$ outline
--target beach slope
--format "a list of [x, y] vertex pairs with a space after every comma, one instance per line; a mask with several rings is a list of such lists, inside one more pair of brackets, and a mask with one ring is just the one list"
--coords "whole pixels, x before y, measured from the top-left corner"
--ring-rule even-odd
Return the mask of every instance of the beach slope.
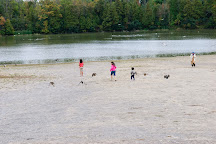
[[[84, 62], [84, 77], [79, 77], [79, 68], [78, 63], [59, 64], [47, 65], [24, 65], [0, 67], [0, 141], [5, 144], [9, 143], [14, 144], [24, 143], [43, 144], [88, 143], [167, 143], [216, 143], [216, 55], [197, 56], [195, 69], [190, 66], [190, 57], [151, 58], [141, 59], [115, 61], [117, 68], [116, 77], [117, 81], [110, 81], [110, 61], [96, 62]], [[134, 67], [137, 74], [134, 81], [130, 80], [131, 67]], [[164, 79], [164, 75], [171, 75], [168, 79]], [[92, 78], [92, 73], [98, 74]], [[54, 86], [49, 84], [54, 81]], [[82, 80], [84, 84], [80, 83]]]

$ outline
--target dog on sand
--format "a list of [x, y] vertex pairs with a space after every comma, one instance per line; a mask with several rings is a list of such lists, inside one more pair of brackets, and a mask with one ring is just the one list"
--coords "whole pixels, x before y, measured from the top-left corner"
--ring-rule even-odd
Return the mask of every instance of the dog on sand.
[[54, 88], [55, 84], [54, 82], [50, 82], [49, 86], [50, 85], [52, 85]]
[[97, 75], [96, 73], [93, 73], [92, 76], [93, 77]]

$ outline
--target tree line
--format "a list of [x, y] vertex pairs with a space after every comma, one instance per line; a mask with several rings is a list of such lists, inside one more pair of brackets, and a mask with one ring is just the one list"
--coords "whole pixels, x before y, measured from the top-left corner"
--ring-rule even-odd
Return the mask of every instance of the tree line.
[[60, 33], [73, 33], [88, 32], [111, 31], [124, 31], [156, 29], [170, 29], [174, 28], [195, 29], [199, 28], [210, 29], [216, 29], [216, 0], [27, 0], [0, 0], [0, 34], [5, 35], [12, 35], [16, 32], [39, 33], [47, 34], [51, 33], [55, 34]]

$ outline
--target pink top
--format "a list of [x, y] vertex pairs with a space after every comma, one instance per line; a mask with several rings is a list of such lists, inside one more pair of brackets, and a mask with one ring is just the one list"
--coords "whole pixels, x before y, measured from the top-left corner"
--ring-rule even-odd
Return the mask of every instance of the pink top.
[[112, 65], [111, 66], [110, 72], [111, 71], [115, 71], [116, 70], [116, 66]]
[[83, 67], [84, 63], [79, 63], [79, 67]]

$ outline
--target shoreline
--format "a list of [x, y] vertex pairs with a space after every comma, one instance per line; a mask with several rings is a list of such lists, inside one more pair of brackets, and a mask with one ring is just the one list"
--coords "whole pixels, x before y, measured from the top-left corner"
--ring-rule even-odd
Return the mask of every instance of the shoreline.
[[[162, 58], [180, 57], [183, 57], [190, 56], [191, 53], [180, 53], [176, 54], [158, 54], [154, 56], [126, 56], [120, 57], [122, 56], [116, 56], [115, 58], [111, 59], [105, 59], [99, 60], [102, 58], [95, 58], [95, 60], [87, 60], [90, 58], [83, 58], [83, 60], [87, 59], [86, 63], [87, 62], [103, 62], [110, 61], [133, 60], [145, 59]], [[68, 60], [71, 58], [67, 58], [63, 59], [55, 59], [37, 60], [28, 60], [31, 61], [50, 61], [50, 63], [32, 63], [23, 64], [26, 62], [16, 61], [0, 61], [0, 65], [33, 65], [42, 65], [51, 64], [49, 65], [56, 64], [67, 64], [74, 63], [78, 62], [80, 58]], [[197, 56], [212, 55], [216, 55], [216, 51], [214, 52], [207, 52], [197, 53]], [[59, 62], [56, 61], [58, 60]], [[66, 60], [67, 62], [64, 61]], [[107, 58], [109, 58], [108, 56]]]
[[[56, 33], [58, 34], [51, 33], [47, 34], [39, 33], [23, 34], [19, 34], [7, 35], [1, 35], [0, 33], [0, 37], [17, 36], [33, 35], [60, 35], [64, 34], [62, 35], [73, 34], [88, 34], [97, 33], [95, 34], [100, 33], [116, 33], [121, 32], [126, 33], [141, 32], [150, 32], [148, 31], [156, 32], [177, 31], [204, 31], [202, 30], [209, 31], [213, 31], [211, 30], [215, 31], [215, 29], [208, 29], [210, 28], [206, 29], [204, 28], [190, 29], [186, 29], [179, 27], [174, 28], [170, 27], [172, 28], [162, 29], [146, 29], [136, 30], [128, 31], [124, 30], [120, 31], [103, 31], [87, 32], [83, 32], [75, 33], [77, 32], [67, 33]], [[22, 31], [15, 31], [15, 33], [24, 32], [26, 32], [26, 30]]]

